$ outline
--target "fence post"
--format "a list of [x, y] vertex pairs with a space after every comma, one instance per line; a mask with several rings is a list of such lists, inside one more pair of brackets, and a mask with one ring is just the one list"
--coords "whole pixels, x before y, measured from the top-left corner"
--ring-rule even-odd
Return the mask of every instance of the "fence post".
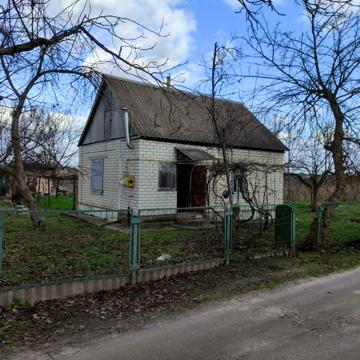
[[325, 205], [321, 204], [317, 211], [317, 248], [319, 248], [321, 244], [322, 233], [323, 219], [324, 206]]
[[136, 283], [136, 277], [137, 273], [140, 268], [140, 225], [141, 221], [140, 217], [132, 214], [130, 224], [130, 239], [129, 260], [129, 264], [131, 275], [131, 283], [134, 284]]
[[229, 265], [231, 252], [232, 245], [233, 227], [233, 214], [232, 210], [225, 212], [225, 216], [224, 220], [225, 224], [224, 238], [225, 262], [226, 265]]
[[3, 256], [3, 228], [5, 213], [2, 211], [0, 211], [0, 273], [2, 272]]
[[291, 243], [292, 255], [294, 256], [296, 253], [296, 215], [292, 206], [291, 217]]

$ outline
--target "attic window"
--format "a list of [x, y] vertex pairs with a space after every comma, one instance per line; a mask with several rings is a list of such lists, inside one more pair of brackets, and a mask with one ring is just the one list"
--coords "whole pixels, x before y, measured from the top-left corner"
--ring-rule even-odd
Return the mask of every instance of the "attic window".
[[176, 164], [172, 163], [160, 163], [159, 166], [159, 171], [158, 184], [159, 190], [175, 190], [176, 188]]
[[91, 192], [99, 194], [103, 194], [103, 183], [104, 163], [104, 159], [93, 159], [95, 160], [91, 160]]

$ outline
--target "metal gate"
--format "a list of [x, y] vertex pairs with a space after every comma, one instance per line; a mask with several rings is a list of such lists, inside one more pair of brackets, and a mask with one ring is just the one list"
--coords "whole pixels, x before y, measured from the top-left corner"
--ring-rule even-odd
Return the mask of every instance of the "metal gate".
[[276, 249], [291, 250], [294, 254], [295, 250], [295, 215], [293, 209], [290, 205], [277, 205], [275, 211], [275, 245]]

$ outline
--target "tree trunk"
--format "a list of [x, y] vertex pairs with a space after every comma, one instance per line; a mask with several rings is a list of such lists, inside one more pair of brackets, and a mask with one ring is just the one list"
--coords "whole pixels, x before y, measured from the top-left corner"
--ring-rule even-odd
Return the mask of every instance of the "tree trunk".
[[312, 183], [311, 194], [311, 212], [315, 213], [317, 209], [318, 199], [319, 184], [317, 183], [316, 179], [313, 179]]
[[12, 148], [14, 156], [14, 176], [18, 186], [18, 190], [20, 194], [23, 198], [26, 204], [29, 209], [32, 222], [35, 227], [40, 226], [42, 223], [41, 217], [36, 202], [31, 193], [28, 187], [27, 180], [25, 172], [22, 158], [21, 153], [21, 148], [19, 130], [19, 121], [22, 111], [24, 105], [25, 99], [20, 99], [18, 106], [14, 109], [12, 115], [11, 134]]
[[216, 79], [217, 59], [219, 52], [219, 48], [217, 42], [215, 42], [214, 46], [212, 59], [211, 78], [211, 103], [210, 114], [216, 135], [221, 145], [222, 156], [224, 164], [224, 169], [229, 195], [229, 205], [231, 210], [233, 207], [233, 200], [229, 167], [225, 137], [223, 133], [219, 127], [218, 120], [219, 114], [217, 113], [215, 104], [216, 98], [216, 85], [220, 79]]
[[56, 185], [55, 194], [55, 198], [58, 198], [59, 188], [59, 179], [56, 179]]
[[230, 209], [233, 209], [233, 196], [232, 192], [231, 179], [229, 169], [227, 156], [226, 149], [225, 145], [223, 143], [222, 150], [222, 155], [224, 163], [224, 167], [226, 179], [226, 181], [229, 193], [229, 205]]
[[[343, 127], [344, 121], [344, 116], [334, 95], [329, 97], [329, 102], [335, 121], [335, 127], [333, 139], [328, 149], [331, 152], [334, 164], [335, 172], [335, 191], [328, 197], [327, 202], [332, 202], [342, 200], [345, 192], [345, 176], [344, 153], [343, 145], [344, 133]], [[321, 247], [326, 248], [330, 246], [328, 229], [335, 209], [335, 205], [328, 204], [324, 209], [323, 226], [322, 230]], [[305, 247], [313, 249], [316, 247], [317, 229], [318, 220], [315, 216], [310, 227], [309, 233], [305, 242]]]

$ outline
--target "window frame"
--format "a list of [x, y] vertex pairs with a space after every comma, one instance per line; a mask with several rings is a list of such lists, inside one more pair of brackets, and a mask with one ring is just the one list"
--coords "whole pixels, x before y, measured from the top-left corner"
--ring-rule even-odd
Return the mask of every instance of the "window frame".
[[[234, 171], [232, 171], [231, 174], [230, 179], [231, 177], [231, 190], [232, 194], [241, 194], [240, 190], [239, 189], [239, 179], [236, 179], [237, 177]], [[244, 172], [243, 170], [235, 170], [237, 171]]]
[[[177, 168], [176, 163], [172, 162], [168, 162], [164, 161], [165, 162], [159, 162], [158, 165], [158, 191], [176, 191], [177, 189]], [[170, 166], [174, 167], [174, 171], [172, 174], [168, 173], [168, 175], [174, 175], [174, 185], [173, 187], [171, 186], [162, 187], [160, 183], [161, 175], [161, 167], [164, 166]]]
[[[104, 191], [104, 158], [94, 158], [90, 160], [91, 162], [91, 166], [90, 173], [91, 171], [90, 178], [90, 189], [92, 194], [103, 195]], [[94, 162], [101, 162], [101, 189], [96, 189], [94, 188], [93, 177], [93, 171], [95, 171], [95, 169], [93, 166]]]

